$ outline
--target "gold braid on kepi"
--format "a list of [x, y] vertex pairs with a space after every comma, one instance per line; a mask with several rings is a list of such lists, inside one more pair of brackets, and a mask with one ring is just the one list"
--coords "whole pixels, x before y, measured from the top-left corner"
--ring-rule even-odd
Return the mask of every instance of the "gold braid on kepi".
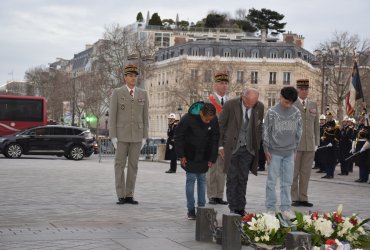
[[137, 66], [133, 64], [128, 64], [130, 65], [126, 65], [124, 69], [124, 73], [125, 75], [129, 73], [133, 73], [137, 75], [139, 75], [138, 67]]
[[223, 72], [218, 72], [220, 73], [216, 73], [214, 77], [215, 82], [229, 82], [229, 77], [227, 73]]
[[297, 88], [308, 88], [309, 86], [309, 80], [307, 79], [298, 79], [297, 82]]

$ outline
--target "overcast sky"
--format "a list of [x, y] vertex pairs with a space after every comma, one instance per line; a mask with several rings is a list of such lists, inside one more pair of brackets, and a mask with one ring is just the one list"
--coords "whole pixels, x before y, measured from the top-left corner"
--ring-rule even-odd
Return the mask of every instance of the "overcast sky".
[[212, 10], [229, 13], [233, 17], [236, 9], [265, 8], [270, 9], [285, 15], [283, 21], [287, 23], [285, 30], [305, 36], [305, 49], [312, 52], [320, 43], [330, 39], [335, 31], [341, 32], [346, 31], [350, 33], [359, 35], [361, 39], [370, 39], [369, 15], [370, 5], [370, 0], [354, 0], [350, 1], [338, 0], [237, 0], [230, 1], [222, 0], [138, 0], [132, 1], [120, 0], [0, 0], [0, 86], [4, 84], [9, 80], [23, 80], [25, 71], [31, 68], [46, 66], [57, 58], [72, 59], [74, 54], [83, 51], [86, 44], [91, 44], [102, 37], [106, 26], [114, 24], [126, 25], [135, 22], [137, 13], [142, 12], [145, 19], [148, 11], [152, 14], [157, 12], [162, 19], [171, 18], [175, 20], [177, 13], [180, 19], [195, 23], [205, 17]]

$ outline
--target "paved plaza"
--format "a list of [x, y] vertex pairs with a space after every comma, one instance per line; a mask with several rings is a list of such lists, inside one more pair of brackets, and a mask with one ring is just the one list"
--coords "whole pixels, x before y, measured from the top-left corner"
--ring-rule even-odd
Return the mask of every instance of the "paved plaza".
[[[140, 205], [116, 205], [116, 197], [114, 183], [113, 158], [104, 158], [99, 164], [97, 155], [79, 162], [56, 157], [31, 157], [23, 156], [19, 159], [7, 159], [0, 155], [0, 249], [146, 249], [223, 249], [219, 244], [195, 242], [195, 221], [188, 221], [186, 217], [185, 180], [185, 172], [180, 168], [176, 174], [164, 174], [169, 167], [169, 163], [164, 162], [140, 161], [135, 196]], [[334, 179], [321, 179], [322, 174], [313, 173], [309, 191], [310, 202], [315, 203], [311, 210], [328, 211], [336, 210], [338, 204], [343, 204], [345, 216], [357, 212], [363, 217], [370, 217], [370, 184], [353, 182], [358, 178], [358, 167], [348, 176], [338, 176], [339, 165]], [[250, 175], [247, 192], [247, 210], [252, 212], [265, 211], [264, 206], [266, 172], [260, 172], [259, 176]], [[206, 205], [217, 209], [219, 222], [221, 225], [221, 214], [229, 213], [227, 205]], [[298, 208], [303, 211], [309, 208]]]

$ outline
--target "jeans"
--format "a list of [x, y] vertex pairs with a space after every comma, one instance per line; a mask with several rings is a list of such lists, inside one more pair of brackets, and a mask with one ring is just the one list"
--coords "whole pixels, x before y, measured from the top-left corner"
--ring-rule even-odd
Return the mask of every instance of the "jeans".
[[294, 155], [293, 153], [287, 156], [283, 156], [272, 154], [272, 158], [270, 163], [268, 167], [268, 174], [266, 188], [266, 198], [265, 205], [268, 211], [276, 211], [276, 192], [275, 188], [277, 179], [280, 177], [280, 199], [281, 203], [280, 208], [281, 211], [285, 211], [290, 210], [291, 206], [291, 188], [293, 179], [294, 161]]
[[195, 205], [194, 192], [195, 181], [197, 180], [197, 191], [198, 203], [198, 207], [204, 207], [206, 202], [205, 194], [206, 184], [206, 174], [204, 173], [194, 173], [186, 172], [186, 188], [187, 206], [188, 210], [192, 210], [195, 209]]

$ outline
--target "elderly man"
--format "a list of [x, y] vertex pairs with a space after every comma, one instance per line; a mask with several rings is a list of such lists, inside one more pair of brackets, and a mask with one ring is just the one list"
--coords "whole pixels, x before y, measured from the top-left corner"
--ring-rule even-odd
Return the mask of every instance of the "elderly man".
[[229, 205], [230, 212], [243, 216], [245, 212], [246, 198], [246, 191], [249, 172], [250, 171], [257, 176], [258, 160], [258, 152], [260, 145], [262, 134], [262, 123], [264, 115], [264, 105], [258, 100], [259, 96], [259, 91], [253, 88], [249, 88], [244, 91], [243, 96], [234, 98], [225, 103], [219, 117], [220, 132], [219, 151], [220, 156], [224, 159], [224, 173], [226, 173], [226, 194]]

